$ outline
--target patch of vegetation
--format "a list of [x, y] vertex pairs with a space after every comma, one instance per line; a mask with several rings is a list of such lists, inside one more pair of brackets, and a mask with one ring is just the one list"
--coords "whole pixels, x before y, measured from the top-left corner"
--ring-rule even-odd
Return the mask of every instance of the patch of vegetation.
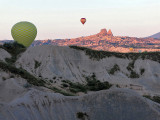
[[92, 76], [85, 77], [87, 83], [86, 84], [74, 83], [68, 80], [64, 80], [61, 82], [64, 82], [62, 85], [64, 86], [64, 83], [66, 84], [65, 85], [69, 85], [66, 87], [69, 87], [70, 92], [75, 93], [82, 92], [87, 93], [87, 91], [97, 91], [102, 90], [109, 89], [112, 85], [107, 82], [101, 82], [95, 78], [97, 77], [95, 75], [93, 72]]
[[[63, 80], [63, 82], [68, 83], [65, 85], [68, 85], [70, 91], [74, 93], [83, 92], [87, 93], [85, 92], [87, 92], [86, 86], [82, 84], [78, 83], [74, 83], [68, 80], [66, 81]], [[64, 85], [63, 84], [63, 86], [64, 86]]]
[[112, 69], [111, 67], [111, 71], [110, 69], [109, 74], [113, 74], [112, 75], [117, 71], [120, 71], [120, 69], [118, 65], [116, 63], [113, 67]]
[[1, 61], [0, 62], [0, 68], [5, 71], [8, 72], [18, 75], [27, 80], [28, 82], [29, 83], [36, 86], [44, 86], [45, 82], [44, 80], [40, 79], [39, 79], [35, 77], [25, 70], [21, 68], [16, 68], [15, 66], [5, 63]]
[[121, 88], [120, 87], [117, 83], [116, 86], [117, 88]]
[[69, 87], [69, 85], [65, 83], [62, 83], [62, 86], [66, 88], [67, 87]]
[[37, 69], [39, 66], [40, 68], [41, 63], [36, 60], [35, 59], [35, 64], [34, 68]]
[[53, 80], [49, 80], [51, 84], [52, 82], [53, 84]]
[[85, 120], [85, 117], [89, 118], [87, 117], [89, 117], [86, 113], [80, 112], [77, 113], [77, 118], [82, 119], [80, 120]]
[[125, 58], [133, 60], [137, 60], [138, 58], [142, 58], [144, 61], [144, 59], [148, 59], [159, 62], [160, 64], [160, 52], [151, 52], [135, 53], [125, 53], [111, 52], [105, 51], [91, 50], [93, 49], [77, 46], [68, 46], [71, 48], [84, 51], [86, 55], [87, 55], [91, 58], [89, 59], [98, 60], [99, 60], [104, 58], [113, 56], [118, 58], [122, 58], [126, 59]]
[[7, 63], [12, 64], [16, 62], [18, 55], [26, 50], [26, 47], [16, 42], [8, 42], [10, 43], [5, 43], [2, 45], [0, 45], [0, 49], [1, 48], [5, 50], [9, 53], [10, 53], [12, 57], [10, 58], [6, 58], [6, 62], [9, 62]]
[[153, 96], [152, 100], [160, 104], [160, 96]]
[[132, 78], [139, 78], [140, 77], [138, 73], [137, 74], [134, 70], [133, 71], [134, 67], [135, 60], [133, 60], [133, 61], [129, 63], [127, 67], [128, 71], [130, 71], [130, 75], [127, 77]]
[[129, 77], [132, 78], [139, 78], [139, 74], [138, 74], [134, 71], [132, 69]]
[[87, 85], [86, 86], [88, 90], [95, 91], [103, 90], [108, 89], [113, 85], [109, 84], [109, 82], [105, 81], [107, 82], [101, 82], [95, 78], [97, 77], [95, 75], [93, 72], [93, 75], [88, 77], [86, 77]]
[[11, 75], [10, 78], [14, 78], [14, 75]]
[[47, 87], [47, 88], [52, 90], [57, 93], [63, 94], [65, 96], [75, 96], [73, 94], [69, 93], [55, 87]]
[[142, 76], [145, 71], [145, 69], [143, 68], [140, 69], [140, 73]]
[[153, 98], [149, 95], [144, 95], [142, 96], [149, 99]]
[[155, 96], [151, 97], [150, 95], [143, 95], [143, 97], [145, 97], [151, 100], [160, 104], [160, 96]]
[[4, 77], [2, 77], [2, 80], [5, 81], [7, 79]]
[[132, 71], [134, 68], [134, 66], [135, 60], [134, 60], [128, 64], [127, 69], [128, 71]]

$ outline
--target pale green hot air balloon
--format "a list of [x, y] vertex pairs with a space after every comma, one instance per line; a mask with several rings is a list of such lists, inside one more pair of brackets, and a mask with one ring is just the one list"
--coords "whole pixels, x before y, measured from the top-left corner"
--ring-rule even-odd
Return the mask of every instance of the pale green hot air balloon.
[[36, 37], [37, 33], [37, 29], [34, 24], [31, 23], [26, 21], [21, 21], [23, 22], [19, 22], [14, 25], [11, 30], [11, 33], [14, 40], [20, 44], [24, 45], [25, 47], [29, 47], [32, 43]]

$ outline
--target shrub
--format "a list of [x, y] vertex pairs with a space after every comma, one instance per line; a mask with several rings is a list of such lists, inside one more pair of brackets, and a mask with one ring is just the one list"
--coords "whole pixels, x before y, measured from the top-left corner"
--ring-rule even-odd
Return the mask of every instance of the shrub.
[[63, 87], [67, 87], [70, 86], [64, 83], [62, 85]]
[[134, 65], [135, 61], [134, 60], [128, 64], [127, 68], [129, 71], [133, 71], [131, 70], [134, 69]]
[[2, 80], [5, 81], [7, 79], [4, 77], [2, 77]]
[[88, 77], [86, 77], [86, 81], [87, 81], [86, 87], [88, 90], [95, 91], [104, 90], [105, 89], [109, 89], [112, 85], [107, 82], [101, 82], [98, 80], [97, 80], [95, 75], [93, 72], [93, 75]]
[[75, 96], [73, 94], [69, 93], [66, 92], [55, 87], [47, 87], [47, 88], [52, 90], [57, 93], [60, 93], [66, 96]]
[[145, 97], [149, 99], [153, 98], [149, 95], [143, 95], [143, 97]]
[[160, 104], [160, 96], [155, 96], [151, 97], [150, 95], [143, 95], [143, 97], [145, 97], [151, 100]]
[[116, 63], [113, 67], [112, 69], [111, 67], [111, 71], [110, 69], [109, 74], [113, 74], [112, 75], [117, 71], [120, 71], [120, 69], [118, 65]]
[[139, 78], [139, 74], [136, 73], [136, 72], [132, 70], [129, 77], [132, 78]]
[[7, 58], [5, 59], [7, 63], [8, 62], [10, 64], [16, 63], [14, 62], [17, 60], [17, 56], [21, 53], [25, 51], [26, 49], [24, 46], [16, 42], [10, 42], [8, 43], [4, 43], [2, 47], [1, 45], [0, 48], [2, 48], [11, 54], [13, 56], [11, 58]]
[[145, 69], [143, 68], [141, 70], [140, 68], [140, 73], [142, 76], [145, 71]]
[[0, 68], [5, 71], [8, 71], [14, 74], [16, 74], [20, 76], [28, 81], [28, 83], [38, 86], [44, 86], [45, 82], [44, 80], [40, 79], [39, 79], [35, 77], [25, 70], [21, 68], [16, 68], [16, 67], [9, 64], [3, 63], [5, 62], [0, 61]]
[[68, 80], [62, 80], [63, 84], [62, 82], [63, 87], [69, 87], [70, 92], [76, 93], [81, 92], [82, 92], [86, 93], [88, 90], [93, 91], [97, 91], [107, 89], [109, 89], [112, 85], [107, 82], [100, 82], [100, 81], [96, 79], [96, 75], [93, 73], [91, 76], [85, 77], [87, 83], [86, 84], [74, 83]]
[[35, 60], [35, 64], [34, 68], [37, 69], [41, 64], [41, 63]]
[[133, 60], [133, 61], [129, 63], [127, 67], [128, 71], [130, 71], [130, 73], [129, 77], [132, 78], [139, 78], [139, 74], [137, 74], [134, 70], [133, 71], [134, 67], [135, 60]]
[[51, 84], [52, 82], [53, 84], [53, 80], [49, 80]]
[[85, 120], [85, 117], [89, 118], [87, 117], [89, 117], [86, 113], [80, 112], [77, 113], [77, 118], [82, 119], [80, 120]]
[[75, 93], [80, 92], [87, 92], [86, 86], [82, 84], [78, 83], [73, 83], [69, 81], [66, 82], [69, 84], [69, 89], [70, 91]]
[[111, 52], [105, 51], [91, 50], [93, 49], [77, 46], [68, 46], [71, 48], [84, 51], [86, 55], [87, 55], [91, 58], [89, 59], [98, 60], [99, 60], [104, 58], [113, 56], [118, 58], [122, 58], [126, 59], [124, 58], [135, 60], [139, 58], [142, 58], [144, 61], [144, 59], [148, 59], [159, 62], [160, 64], [160, 56], [159, 52], [148, 52], [144, 53], [146, 52], [142, 53], [125, 53]]
[[14, 75], [11, 75], [10, 78], [14, 78]]
[[160, 96], [153, 96], [152, 100], [158, 103], [160, 103]]

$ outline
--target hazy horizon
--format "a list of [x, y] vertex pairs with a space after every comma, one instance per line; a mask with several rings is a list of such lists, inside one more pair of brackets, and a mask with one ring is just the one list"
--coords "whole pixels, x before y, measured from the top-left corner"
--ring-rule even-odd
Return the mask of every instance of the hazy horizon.
[[[143, 37], [149, 36], [156, 33], [160, 32], [160, 28], [158, 27], [160, 24], [160, 15], [158, 11], [160, 11], [160, 1], [158, 0], [117, 0], [113, 1], [109, 0], [98, 0], [100, 1], [92, 0], [76, 0], [78, 1], [70, 0], [67, 1], [63, 0], [54, 1], [52, 0], [25, 0], [21, 1], [17, 0], [2, 0], [0, 6], [0, 12], [1, 16], [0, 25], [1, 34], [0, 32], [0, 40], [8, 40], [6, 39], [12, 40], [11, 34], [10, 32], [13, 25], [18, 22], [23, 21], [28, 21], [34, 23], [38, 30], [36, 40], [53, 39], [57, 39], [74, 38], [84, 36], [92, 35], [98, 33], [101, 29], [106, 28], [106, 30], [111, 29], [114, 35], [117, 36]], [[84, 17], [88, 20], [84, 26], [80, 23], [80, 18]]]

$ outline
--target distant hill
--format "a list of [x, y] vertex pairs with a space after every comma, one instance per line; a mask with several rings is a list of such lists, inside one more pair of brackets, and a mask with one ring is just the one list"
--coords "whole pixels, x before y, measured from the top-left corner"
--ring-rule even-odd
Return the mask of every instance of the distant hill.
[[149, 38], [151, 38], [160, 39], [160, 32], [157, 33], [148, 37]]
[[[65, 39], [57, 39], [51, 40], [53, 39], [41, 40], [36, 40], [32, 43], [31, 47], [36, 46], [46, 45], [63, 46], [81, 46], [86, 47], [97, 50], [111, 51], [118, 52], [139, 52], [139, 49], [141, 52], [148, 51], [160, 51], [160, 37], [160, 33], [155, 34], [155, 35], [144, 38], [131, 37], [127, 36], [114, 36], [113, 31], [112, 33], [111, 29], [108, 30], [104, 28], [105, 29], [101, 29], [101, 30], [99, 33], [88, 36], [78, 37], [79, 38]], [[5, 42], [10, 42], [8, 41], [0, 41], [0, 44], [2, 44]], [[128, 48], [133, 48], [133, 50], [132, 50]], [[155, 39], [155, 38], [159, 38], [159, 39]]]

